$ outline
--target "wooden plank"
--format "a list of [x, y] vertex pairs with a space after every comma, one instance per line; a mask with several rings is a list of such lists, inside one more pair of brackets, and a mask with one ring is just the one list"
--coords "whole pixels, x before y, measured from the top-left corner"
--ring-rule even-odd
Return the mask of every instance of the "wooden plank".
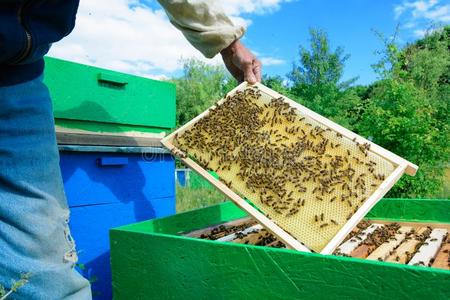
[[264, 246], [268, 247], [272, 247], [278, 243], [280, 242], [277, 240], [276, 240]]
[[372, 233], [378, 228], [379, 228], [385, 225], [379, 224], [372, 224], [361, 232], [355, 236], [351, 238], [337, 248], [338, 255], [339, 254], [346, 255], [350, 255], [357, 247], [361, 245], [362, 242], [366, 240], [368, 236]]
[[432, 265], [432, 267], [437, 268], [448, 270], [450, 270], [450, 237], [448, 236], [446, 241], [441, 248], [434, 261]]
[[[367, 143], [371, 146], [369, 150], [393, 163], [396, 167], [393, 172], [389, 175], [348, 221], [322, 250], [321, 254], [331, 254], [334, 250], [345, 238], [348, 234], [358, 223], [363, 217], [387, 192], [400, 177], [405, 172], [411, 175], [416, 174], [417, 166], [361, 137], [339, 125], [323, 117], [316, 113], [260, 84], [255, 84], [258, 89], [274, 98], [282, 98], [290, 105], [309, 117], [349, 139], [355, 139], [360, 143]], [[224, 194], [252, 216], [289, 247], [299, 250], [306, 251], [307, 249], [304, 245], [287, 233], [272, 221], [249, 204], [224, 184], [214, 178], [193, 160], [187, 157], [186, 153], [175, 147], [172, 141], [176, 135], [181, 134], [209, 113], [208, 109], [174, 132], [162, 140], [162, 144], [168, 148], [175, 155], [180, 156], [182, 161], [219, 189]], [[243, 83], [230, 92], [228, 96], [233, 94], [238, 90], [246, 89], [247, 84]], [[224, 98], [211, 108], [224, 102]]]
[[428, 266], [436, 256], [448, 232], [446, 229], [442, 229], [436, 228], [438, 229], [433, 229], [429, 236], [424, 243], [419, 249], [417, 253], [412, 257], [408, 264], [409, 265], [419, 265]]
[[363, 244], [358, 247], [353, 251], [352, 251], [350, 255], [351, 257], [360, 258], [366, 258], [375, 248], [375, 246], [373, 245], [369, 245]]
[[218, 227], [222, 225], [227, 227], [238, 226], [243, 225], [243, 224], [252, 222], [254, 220], [250, 217], [247, 217], [243, 218], [227, 222], [213, 225], [206, 228], [204, 228], [188, 232], [180, 233], [181, 234], [188, 237], [199, 237], [203, 234], [205, 234], [210, 233], [213, 229]]
[[[439, 228], [448, 229], [446, 230], [450, 232], [450, 223], [427, 222], [421, 222], [395, 222], [402, 226], [409, 226], [418, 229], [424, 227]], [[388, 220], [371, 219], [370, 222], [372, 222], [380, 224], [389, 224], [393, 222]]]
[[374, 250], [367, 258], [369, 260], [380, 260], [384, 261], [385, 259], [391, 255], [392, 251], [396, 248], [405, 240], [406, 236], [406, 234], [410, 232], [412, 229], [412, 227], [401, 227], [395, 235], [389, 241], [384, 243]]
[[258, 233], [250, 233], [246, 236], [241, 238], [239, 238], [229, 241], [234, 243], [245, 244], [256, 245], [262, 236], [260, 232], [256, 232]]
[[262, 229], [263, 228], [260, 224], [256, 224], [258, 225], [255, 225], [238, 232], [230, 234], [221, 238], [217, 239], [217, 241], [226, 242], [236, 239], [239, 234], [244, 234], [246, 235], [254, 231], [258, 231]]
[[64, 128], [56, 125], [56, 133], [57, 143], [61, 145], [65, 144], [74, 145], [88, 145], [111, 146], [128, 146], [151, 147], [162, 147], [161, 140], [165, 134], [163, 133], [159, 133], [125, 132], [119, 132], [115, 133], [109, 132], [95, 132], [83, 130]]
[[407, 263], [410, 257], [410, 254], [414, 253], [415, 250], [417, 246], [421, 241], [415, 237], [422, 234], [428, 229], [424, 226], [416, 229], [416, 234], [409, 240], [407, 240], [400, 245], [385, 261], [388, 262], [398, 263], [405, 264]]

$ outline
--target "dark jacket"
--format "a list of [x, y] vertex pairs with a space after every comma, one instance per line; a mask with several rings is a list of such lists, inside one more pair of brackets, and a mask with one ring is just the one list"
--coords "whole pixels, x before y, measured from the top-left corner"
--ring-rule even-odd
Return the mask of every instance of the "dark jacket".
[[44, 66], [43, 56], [49, 51], [51, 44], [63, 38], [71, 32], [75, 24], [75, 18], [78, 7], [79, 0], [0, 0], [0, 86], [11, 85], [24, 82], [35, 78], [42, 74]]

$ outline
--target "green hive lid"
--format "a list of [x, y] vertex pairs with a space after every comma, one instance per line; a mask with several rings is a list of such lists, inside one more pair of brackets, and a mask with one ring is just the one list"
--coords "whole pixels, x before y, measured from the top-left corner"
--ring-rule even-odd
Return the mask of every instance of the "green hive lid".
[[122, 126], [132, 126], [164, 129], [168, 130], [175, 127], [175, 84], [136, 76], [99, 68], [57, 59], [46, 57], [45, 81], [52, 96], [55, 118], [71, 124], [82, 123], [110, 124], [105, 128], [111, 128], [111, 131], [121, 131]]

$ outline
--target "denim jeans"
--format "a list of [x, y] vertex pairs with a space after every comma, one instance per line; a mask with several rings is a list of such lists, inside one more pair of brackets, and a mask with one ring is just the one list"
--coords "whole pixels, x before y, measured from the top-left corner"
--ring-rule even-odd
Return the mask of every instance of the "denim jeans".
[[91, 299], [89, 282], [73, 269], [77, 257], [68, 227], [69, 212], [64, 192], [59, 166], [59, 157], [56, 142], [51, 102], [48, 90], [40, 77], [29, 82], [7, 87], [0, 87], [0, 284], [7, 290], [11, 288], [11, 280], [18, 280], [23, 273], [30, 273], [29, 282], [12, 294], [10, 299]]

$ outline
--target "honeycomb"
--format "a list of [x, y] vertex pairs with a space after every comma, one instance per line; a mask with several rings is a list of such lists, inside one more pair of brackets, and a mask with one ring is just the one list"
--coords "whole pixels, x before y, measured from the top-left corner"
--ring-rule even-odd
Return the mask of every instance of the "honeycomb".
[[284, 98], [275, 98], [256, 87], [247, 87], [236, 91], [214, 107], [205, 115], [185, 130], [174, 135], [173, 144], [205, 169], [215, 171], [221, 180], [236, 193], [252, 202], [256, 207], [281, 228], [315, 252], [320, 252], [331, 240], [347, 221], [395, 168], [393, 164], [370, 150], [370, 145], [351, 140], [318, 122], [289, 105]]

